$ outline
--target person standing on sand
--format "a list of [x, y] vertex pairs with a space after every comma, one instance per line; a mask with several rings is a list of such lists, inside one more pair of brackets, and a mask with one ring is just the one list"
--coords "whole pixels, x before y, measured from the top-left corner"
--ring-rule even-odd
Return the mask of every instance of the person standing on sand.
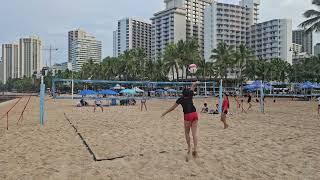
[[221, 120], [222, 121], [224, 125], [224, 129], [226, 129], [230, 126], [226, 123], [226, 119], [228, 112], [229, 106], [229, 102], [228, 95], [225, 93], [224, 93], [222, 105]]
[[143, 106], [144, 106], [146, 111], [147, 111], [146, 101], [147, 101], [146, 97], [144, 95], [141, 100], [141, 112], [143, 110]]
[[96, 107], [100, 107], [103, 113], [103, 111], [102, 102], [99, 96], [95, 99], [94, 104], [94, 113], [96, 111]]
[[248, 112], [250, 110], [252, 106], [251, 101], [252, 101], [252, 97], [250, 93], [248, 95], [248, 100], [247, 101], [249, 105], [249, 106], [247, 110]]
[[183, 95], [176, 101], [174, 105], [165, 112], [163, 113], [161, 117], [163, 117], [167, 114], [175, 109], [180, 105], [182, 106], [184, 114], [184, 120], [185, 136], [188, 147], [187, 157], [186, 159], [188, 162], [191, 151], [190, 133], [190, 129], [191, 129], [193, 138], [194, 148], [193, 152], [192, 153], [193, 157], [196, 158], [198, 157], [197, 149], [198, 137], [197, 139], [198, 121], [198, 115], [196, 111], [196, 109], [193, 103], [194, 90], [196, 85], [199, 82], [193, 82], [191, 88], [189, 89], [184, 89], [182, 93]]

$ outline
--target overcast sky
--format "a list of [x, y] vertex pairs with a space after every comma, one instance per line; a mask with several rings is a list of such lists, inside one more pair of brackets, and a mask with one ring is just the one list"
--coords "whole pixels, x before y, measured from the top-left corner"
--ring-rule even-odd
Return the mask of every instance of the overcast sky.
[[[17, 41], [21, 37], [33, 35], [37, 35], [42, 39], [44, 48], [48, 47], [51, 44], [60, 50], [53, 54], [54, 62], [67, 62], [67, 32], [73, 29], [82, 28], [102, 41], [103, 45], [103, 57], [108, 56], [112, 56], [113, 41], [112, 32], [116, 27], [117, 20], [126, 17], [136, 17], [148, 20], [156, 12], [164, 9], [164, 5], [163, 0], [71, 0], [0, 0], [4, 2], [0, 5], [0, 43], [9, 43]], [[270, 20], [277, 18], [289, 18], [293, 19], [293, 29], [303, 20], [302, 14], [305, 10], [314, 8], [311, 4], [311, 0], [261, 0], [260, 13], [260, 21]], [[48, 59], [48, 52], [43, 52], [44, 61]], [[233, 2], [238, 0], [219, 0], [226, 2]]]

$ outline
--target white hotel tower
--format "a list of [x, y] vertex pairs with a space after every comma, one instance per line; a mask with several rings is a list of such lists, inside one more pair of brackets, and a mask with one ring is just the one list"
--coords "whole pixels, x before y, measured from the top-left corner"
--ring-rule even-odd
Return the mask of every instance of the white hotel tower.
[[238, 47], [242, 44], [246, 44], [248, 34], [247, 33], [252, 25], [256, 24], [258, 20], [258, 7], [260, 4], [260, 0], [242, 0], [237, 4], [228, 4], [224, 3], [214, 2], [206, 8], [204, 18], [205, 25], [204, 30], [204, 58], [208, 61], [211, 55], [212, 50], [216, 48], [219, 43], [223, 42], [230, 46]]
[[151, 43], [152, 51], [152, 57], [156, 58], [159, 54], [163, 53], [163, 51], [167, 44], [171, 43], [175, 43], [180, 40], [184, 40], [188, 39], [192, 37], [198, 40], [201, 51], [203, 55], [204, 39], [204, 12], [205, 8], [213, 2], [213, 0], [163, 0], [166, 4], [165, 10], [155, 13], [153, 18], [151, 18], [152, 22], [152, 39]]

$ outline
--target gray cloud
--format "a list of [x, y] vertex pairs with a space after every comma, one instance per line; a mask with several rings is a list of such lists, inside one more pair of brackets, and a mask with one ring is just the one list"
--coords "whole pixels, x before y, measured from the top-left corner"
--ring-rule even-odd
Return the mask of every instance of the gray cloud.
[[[0, 8], [0, 20], [1, 24], [0, 33], [0, 43], [5, 43], [17, 41], [19, 37], [34, 35], [40, 36], [43, 41], [44, 47], [48, 47], [51, 44], [60, 49], [54, 56], [56, 62], [62, 62], [67, 60], [67, 31], [77, 28], [81, 28], [94, 35], [103, 42], [103, 56], [112, 55], [112, 49], [113, 43], [112, 32], [116, 26], [117, 20], [126, 17], [135, 17], [149, 20], [155, 12], [162, 10], [164, 6], [163, 0], [118, 0], [116, 1], [106, 0], [19, 0], [7, 0]], [[260, 20], [268, 20], [276, 18], [292, 18], [295, 27], [303, 20], [302, 13], [306, 10], [312, 8], [311, 4], [311, 0], [261, 0], [260, 15]], [[44, 52], [44, 59], [47, 59], [48, 53]]]

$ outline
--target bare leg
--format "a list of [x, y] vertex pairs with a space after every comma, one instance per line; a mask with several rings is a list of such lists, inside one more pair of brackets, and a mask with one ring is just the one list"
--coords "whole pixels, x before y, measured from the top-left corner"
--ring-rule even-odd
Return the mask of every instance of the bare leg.
[[250, 108], [251, 110], [252, 105], [253, 104], [249, 103], [248, 102], [249, 106], [247, 110], [247, 112]]
[[94, 113], [96, 110], [96, 106], [94, 106]]
[[147, 112], [147, 108], [146, 103], [144, 105]]
[[198, 125], [198, 120], [194, 121], [193, 120], [191, 127], [193, 139], [194, 146], [194, 150], [192, 154], [193, 154], [193, 157], [197, 158], [198, 156], [197, 149], [198, 139], [197, 135]]
[[229, 127], [227, 123], [226, 122], [226, 115], [227, 114], [223, 113], [221, 115], [221, 121], [222, 121], [224, 125], [224, 129], [227, 129]]
[[100, 107], [103, 113], [103, 111], [104, 111], [102, 106], [100, 106]]
[[318, 105], [318, 114], [320, 114], [320, 105]]
[[185, 132], [185, 136], [188, 147], [187, 158], [186, 156], [186, 161], [189, 161], [189, 157], [191, 150], [190, 137], [189, 133], [190, 135], [191, 122], [187, 121], [184, 121]]
[[141, 103], [141, 112], [143, 108], [143, 103]]

